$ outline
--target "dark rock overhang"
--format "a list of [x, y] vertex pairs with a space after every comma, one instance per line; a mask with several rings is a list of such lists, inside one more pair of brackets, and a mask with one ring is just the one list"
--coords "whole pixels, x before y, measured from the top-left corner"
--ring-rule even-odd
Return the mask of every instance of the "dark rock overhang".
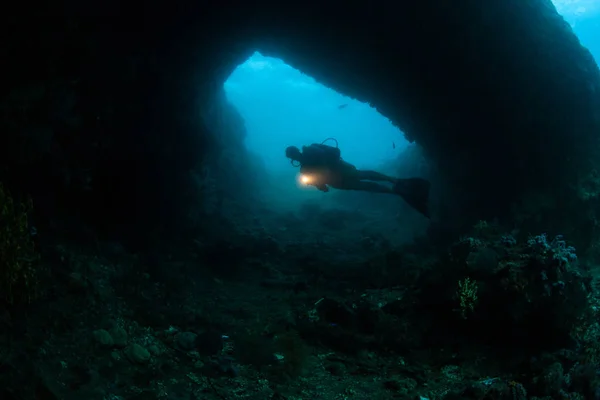
[[[333, 89], [371, 104], [401, 128], [410, 139], [420, 143], [441, 170], [438, 185], [444, 185], [444, 217], [457, 216], [461, 223], [480, 218], [506, 217], [531, 192], [554, 198], [555, 207], [547, 212], [567, 214], [580, 207], [581, 185], [593, 196], [598, 188], [588, 174], [594, 169], [600, 120], [600, 74], [593, 59], [548, 0], [504, 0], [451, 2], [430, 0], [417, 2], [304, 2], [299, 4], [234, 1], [207, 5], [202, 2], [148, 2], [137, 4], [71, 4], [13, 14], [6, 25], [12, 32], [4, 49], [5, 72], [0, 87], [4, 94], [36, 83], [51, 89], [72, 82], [82, 123], [75, 145], [72, 139], [60, 142], [60, 162], [67, 158], [71, 165], [95, 158], [94, 173], [99, 175], [98, 198], [115, 196], [110, 203], [121, 220], [136, 207], [140, 208], [130, 222], [154, 218], [175, 205], [179, 189], [177, 176], [193, 166], [211, 144], [210, 133], [198, 110], [211, 107], [221, 86], [232, 70], [255, 50], [281, 58]], [[26, 187], [35, 193], [36, 175], [29, 170]], [[20, 179], [6, 175], [5, 180], [21, 184]], [[54, 154], [46, 156], [45, 163], [52, 163]], [[91, 122], [102, 116], [101, 126]], [[101, 150], [91, 144], [104, 142]], [[377, 132], [365, 132], [366, 139]]]

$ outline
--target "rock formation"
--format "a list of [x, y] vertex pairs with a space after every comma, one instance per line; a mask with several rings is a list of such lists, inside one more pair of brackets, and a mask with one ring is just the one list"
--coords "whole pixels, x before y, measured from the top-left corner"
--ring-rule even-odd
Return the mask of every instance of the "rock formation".
[[[335, 90], [372, 104], [421, 146], [440, 170], [438, 184], [443, 186], [445, 208], [437, 216], [458, 227], [478, 219], [511, 219], [516, 208], [523, 224], [543, 218], [547, 229], [589, 231], [593, 228], [589, 212], [600, 189], [594, 173], [600, 128], [600, 74], [595, 62], [548, 0], [504, 0], [449, 2], [438, 0], [403, 2], [307, 2], [289, 3], [233, 1], [215, 4], [194, 1], [129, 3], [103, 2], [94, 5], [63, 1], [44, 8], [16, 10], [4, 24], [11, 34], [4, 38], [3, 55], [4, 74], [0, 77], [1, 121], [2, 132], [0, 180], [18, 192], [31, 194], [43, 217], [60, 215], [86, 221], [111, 233], [130, 229], [132, 234], [167, 228], [184, 219], [190, 184], [189, 174], [218, 147], [211, 110], [219, 106], [221, 85], [232, 71], [254, 51], [281, 58]], [[552, 199], [531, 204], [530, 198]]]

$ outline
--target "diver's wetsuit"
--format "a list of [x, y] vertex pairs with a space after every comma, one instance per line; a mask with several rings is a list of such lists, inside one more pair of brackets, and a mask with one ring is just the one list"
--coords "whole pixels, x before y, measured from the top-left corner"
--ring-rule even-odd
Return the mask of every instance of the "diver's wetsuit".
[[315, 165], [302, 165], [301, 169], [301, 173], [306, 174], [312, 174], [319, 177], [319, 183], [323, 184], [316, 187], [324, 191], [323, 185], [328, 185], [334, 188], [344, 190], [357, 190], [381, 193], [394, 193], [391, 187], [376, 182], [388, 182], [395, 184], [397, 180], [393, 178], [375, 171], [365, 170], [359, 170], [353, 165], [340, 159], [338, 162], [332, 165], [323, 166]]
[[[357, 190], [378, 193], [386, 193], [399, 195], [416, 210], [429, 218], [428, 205], [429, 189], [430, 185], [428, 181], [421, 178], [397, 179], [375, 171], [365, 170], [359, 170], [353, 165], [342, 160], [339, 156], [339, 150], [331, 156], [324, 155], [322, 151], [324, 145], [314, 144], [310, 146], [303, 146], [300, 173], [312, 176], [314, 181], [310, 183], [323, 192], [328, 191], [328, 186], [343, 190]], [[394, 184], [391, 187], [378, 182], [388, 182]]]

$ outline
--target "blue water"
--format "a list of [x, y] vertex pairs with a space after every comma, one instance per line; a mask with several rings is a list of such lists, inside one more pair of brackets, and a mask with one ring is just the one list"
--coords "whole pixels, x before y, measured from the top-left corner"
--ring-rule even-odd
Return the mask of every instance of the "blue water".
[[[399, 196], [361, 192], [332, 190], [326, 194], [301, 182], [298, 168], [293, 167], [285, 155], [285, 147], [307, 145], [320, 142], [331, 137], [337, 139], [343, 158], [360, 169], [369, 169], [404, 178], [414, 172], [399, 169], [397, 159], [403, 156], [409, 144], [400, 130], [371, 106], [343, 95], [318, 83], [312, 78], [286, 64], [281, 60], [256, 53], [234, 71], [224, 85], [228, 99], [239, 111], [245, 120], [247, 133], [246, 146], [249, 151], [263, 160], [267, 174], [259, 191], [266, 208], [272, 211], [300, 213], [307, 209], [317, 208], [334, 212], [349, 212], [362, 222], [347, 225], [344, 233], [355, 238], [368, 233], [369, 229], [373, 232], [387, 232], [387, 241], [397, 244], [411, 240], [415, 235], [422, 234], [427, 225], [424, 217], [405, 203]], [[404, 221], [402, 229], [398, 228], [398, 220]], [[323, 235], [322, 230], [315, 237]]]
[[286, 64], [282, 60], [263, 56], [256, 52], [249, 60], [237, 68], [226, 82], [225, 87], [228, 98], [238, 109], [244, 117], [248, 134], [246, 144], [250, 151], [260, 154], [269, 169], [273, 171], [288, 170], [290, 166], [289, 162], [284, 156], [284, 151], [287, 146], [294, 145], [299, 147], [333, 137], [338, 140], [344, 159], [354, 164], [359, 168], [377, 168], [381, 163], [394, 158], [408, 144], [401, 131], [369, 105], [345, 96], [318, 83], [310, 77]]
[[558, 11], [571, 26], [583, 45], [589, 49], [594, 56], [597, 62], [600, 62], [600, 0], [552, 0]]

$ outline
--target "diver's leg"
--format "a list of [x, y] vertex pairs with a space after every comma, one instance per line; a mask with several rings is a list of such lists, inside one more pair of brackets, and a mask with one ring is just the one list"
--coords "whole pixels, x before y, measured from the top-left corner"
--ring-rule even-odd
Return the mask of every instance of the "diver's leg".
[[397, 182], [396, 181], [396, 179], [378, 172], [369, 170], [358, 170], [358, 176], [360, 180], [375, 181], [385, 181], [393, 183]]
[[390, 194], [394, 193], [393, 189], [389, 187], [375, 182], [369, 181], [356, 181], [351, 185], [347, 185], [345, 189], [352, 190], [357, 190], [376, 193], [386, 193]]
[[421, 178], [410, 178], [406, 179], [398, 179], [396, 184], [394, 185], [393, 192], [399, 195], [410, 205], [425, 216], [429, 218], [428, 202], [429, 198], [430, 185], [429, 181]]

